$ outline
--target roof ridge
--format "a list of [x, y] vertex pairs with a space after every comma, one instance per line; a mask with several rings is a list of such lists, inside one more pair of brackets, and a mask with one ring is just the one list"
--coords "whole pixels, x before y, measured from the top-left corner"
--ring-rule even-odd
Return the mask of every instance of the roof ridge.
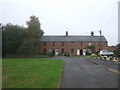
[[[61, 35], [57, 36], [59, 35], [55, 36], [57, 35], [45, 35], [42, 37], [42, 41], [93, 41], [97, 42], [100, 41], [100, 36], [81, 36], [79, 35], [80, 36], [73, 35], [67, 36], [63, 35], [65, 36]], [[101, 39], [104, 43], [104, 41], [107, 41], [105, 37], [103, 35]]]

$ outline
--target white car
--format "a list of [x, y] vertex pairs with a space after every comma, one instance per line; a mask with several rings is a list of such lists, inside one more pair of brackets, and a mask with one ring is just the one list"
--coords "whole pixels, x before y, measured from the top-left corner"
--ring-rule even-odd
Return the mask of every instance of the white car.
[[112, 56], [114, 53], [107, 50], [101, 50], [99, 53], [100, 56]]

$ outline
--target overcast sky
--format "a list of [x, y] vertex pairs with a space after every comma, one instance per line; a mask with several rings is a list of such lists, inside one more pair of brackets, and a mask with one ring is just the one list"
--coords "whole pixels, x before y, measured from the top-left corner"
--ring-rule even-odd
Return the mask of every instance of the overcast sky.
[[4, 25], [8, 23], [17, 24], [22, 26], [26, 26], [26, 21], [28, 21], [30, 16], [34, 15], [39, 18], [41, 24], [41, 28], [43, 29], [45, 33], [44, 35], [65, 35], [65, 31], [68, 31], [70, 35], [90, 35], [90, 32], [93, 31], [95, 35], [99, 35], [99, 30], [102, 30], [102, 35], [104, 35], [108, 41], [108, 44], [111, 45], [116, 45], [118, 42], [118, 1], [120, 0], [0, 0], [0, 23], [2, 23]]

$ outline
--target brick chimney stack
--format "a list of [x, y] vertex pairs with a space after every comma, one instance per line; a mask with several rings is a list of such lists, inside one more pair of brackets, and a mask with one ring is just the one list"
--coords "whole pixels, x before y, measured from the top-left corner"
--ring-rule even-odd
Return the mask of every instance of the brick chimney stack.
[[66, 31], [66, 36], [68, 36], [68, 31]]
[[91, 36], [94, 36], [94, 32], [92, 30], [91, 32]]

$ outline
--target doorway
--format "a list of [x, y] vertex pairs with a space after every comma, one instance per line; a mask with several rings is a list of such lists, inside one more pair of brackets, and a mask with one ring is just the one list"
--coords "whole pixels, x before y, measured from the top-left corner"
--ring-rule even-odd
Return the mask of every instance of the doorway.
[[80, 55], [83, 55], [83, 51], [84, 50], [80, 49]]
[[80, 49], [77, 49], [77, 55], [80, 55]]
[[57, 47], [55, 50], [55, 55], [57, 55], [58, 57], [59, 52]]

